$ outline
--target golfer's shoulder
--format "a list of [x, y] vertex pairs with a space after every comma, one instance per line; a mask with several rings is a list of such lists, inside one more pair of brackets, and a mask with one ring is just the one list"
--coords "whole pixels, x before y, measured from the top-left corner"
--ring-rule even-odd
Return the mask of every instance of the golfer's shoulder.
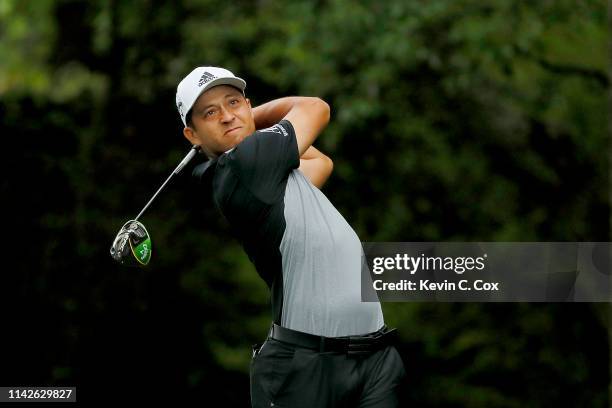
[[274, 137], [275, 135], [285, 137], [293, 135], [294, 136], [295, 134], [293, 126], [288, 119], [283, 119], [276, 124], [275, 124], [267, 128], [256, 131], [255, 134], [260, 134], [260, 137], [270, 137], [270, 136]]
[[269, 127], [257, 130], [248, 137], [243, 140], [237, 147], [246, 146], [248, 147], [262, 145], [276, 145], [281, 144], [285, 141], [284, 138], [291, 136], [295, 137], [295, 134], [293, 126], [290, 121], [286, 119], [282, 119], [281, 121]]
[[237, 165], [248, 165], [260, 163], [260, 159], [269, 157], [278, 159], [289, 153], [294, 153], [292, 148], [295, 144], [295, 134], [292, 124], [287, 120], [281, 120], [281, 121], [267, 128], [257, 130], [238, 144], [228, 155], [230, 161]]

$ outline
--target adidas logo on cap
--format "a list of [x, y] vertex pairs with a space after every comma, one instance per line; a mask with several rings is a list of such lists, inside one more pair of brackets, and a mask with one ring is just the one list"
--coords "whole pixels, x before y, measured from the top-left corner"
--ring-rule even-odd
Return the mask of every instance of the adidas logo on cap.
[[198, 82], [198, 86], [200, 87], [204, 85], [212, 80], [217, 78], [216, 76], [208, 72], [204, 72], [202, 76], [200, 78]]

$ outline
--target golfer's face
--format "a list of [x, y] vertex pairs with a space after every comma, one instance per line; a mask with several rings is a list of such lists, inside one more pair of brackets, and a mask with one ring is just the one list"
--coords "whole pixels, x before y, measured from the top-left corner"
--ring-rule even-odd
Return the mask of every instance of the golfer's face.
[[235, 146], [256, 130], [249, 100], [245, 98], [241, 92], [232, 86], [220, 85], [212, 88], [201, 95], [194, 106], [192, 113], [192, 121], [195, 128], [194, 131], [202, 146], [205, 150], [217, 155], [221, 154]]

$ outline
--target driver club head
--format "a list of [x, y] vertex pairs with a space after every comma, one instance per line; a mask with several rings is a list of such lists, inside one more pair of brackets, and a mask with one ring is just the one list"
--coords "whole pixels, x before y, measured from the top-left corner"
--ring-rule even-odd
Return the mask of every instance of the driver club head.
[[180, 173], [181, 171], [202, 148], [198, 145], [194, 145], [172, 173], [168, 177], [161, 186], [150, 199], [135, 219], [126, 222], [120, 230], [115, 239], [110, 249], [110, 253], [113, 259], [122, 265], [131, 266], [146, 266], [150, 261], [152, 249], [152, 242], [147, 230], [142, 223], [138, 220], [174, 176]]
[[130, 220], [125, 223], [115, 238], [110, 249], [110, 253], [113, 259], [123, 265], [128, 266], [145, 266], [150, 262], [152, 251], [152, 242], [149, 234], [144, 225], [140, 222], [136, 220]]

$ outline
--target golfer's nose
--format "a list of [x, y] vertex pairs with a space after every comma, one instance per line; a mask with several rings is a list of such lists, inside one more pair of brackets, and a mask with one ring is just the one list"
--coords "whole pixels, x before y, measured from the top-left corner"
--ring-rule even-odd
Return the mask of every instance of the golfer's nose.
[[227, 109], [223, 107], [221, 109], [221, 121], [224, 123], [228, 123], [232, 122], [235, 117], [235, 116], [232, 111]]

